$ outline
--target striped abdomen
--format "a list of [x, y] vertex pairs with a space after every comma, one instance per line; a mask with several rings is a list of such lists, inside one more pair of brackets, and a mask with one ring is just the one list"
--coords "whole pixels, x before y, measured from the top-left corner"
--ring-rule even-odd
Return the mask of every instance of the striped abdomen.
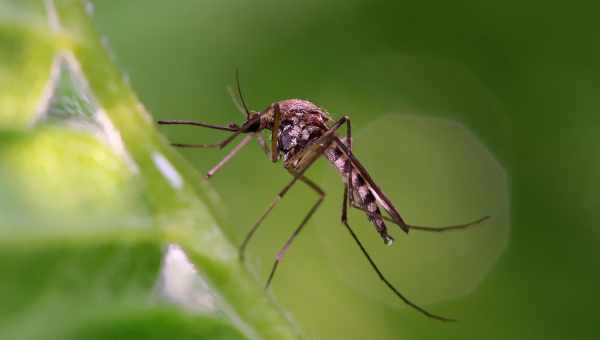
[[389, 245], [393, 242], [393, 238], [387, 233], [387, 228], [383, 219], [375, 197], [372, 192], [370, 187], [363, 177], [356, 168], [353, 168], [351, 162], [335, 143], [325, 151], [325, 155], [332, 165], [339, 171], [343, 178], [346, 185], [351, 172], [352, 176], [351, 181], [352, 186], [352, 190], [350, 198], [355, 204], [364, 209], [369, 219], [373, 224], [385, 243]]

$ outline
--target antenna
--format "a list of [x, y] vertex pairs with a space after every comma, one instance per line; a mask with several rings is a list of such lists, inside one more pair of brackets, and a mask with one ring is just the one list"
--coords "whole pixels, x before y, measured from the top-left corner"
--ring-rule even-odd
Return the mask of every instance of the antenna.
[[246, 104], [243, 96], [241, 90], [240, 82], [239, 77], [239, 70], [236, 68], [235, 76], [236, 80], [236, 88], [243, 107], [245, 111], [246, 115], [246, 119], [249, 119], [250, 115], [250, 112]]

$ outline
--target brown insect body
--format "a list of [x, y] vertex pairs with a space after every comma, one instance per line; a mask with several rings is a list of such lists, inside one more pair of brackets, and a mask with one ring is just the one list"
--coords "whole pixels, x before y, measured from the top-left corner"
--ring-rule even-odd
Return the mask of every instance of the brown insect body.
[[363, 209], [367, 215], [369, 220], [372, 222], [386, 245], [391, 245], [394, 240], [387, 232], [387, 228], [377, 203], [377, 199], [375, 195], [377, 195], [367, 182], [361, 172], [354, 170], [350, 160], [341, 150], [337, 144], [325, 150], [325, 155], [332, 165], [342, 174], [345, 184], [351, 176], [351, 183], [352, 193], [349, 193], [351, 201]]
[[[319, 197], [298, 227], [294, 231], [277, 255], [265, 287], [270, 285], [278, 265], [294, 240], [325, 198], [325, 193], [319, 186], [304, 175], [307, 169], [323, 154], [340, 174], [344, 183], [344, 197], [341, 218], [342, 222], [374, 270], [389, 289], [405, 303], [428, 317], [444, 321], [452, 320], [431, 313], [409, 300], [386, 279], [350, 226], [347, 219], [347, 207], [356, 208], [365, 212], [386, 244], [391, 244], [393, 239], [387, 232], [385, 220], [398, 225], [405, 233], [412, 229], [434, 232], [464, 229], [486, 220], [489, 216], [464, 224], [442, 227], [419, 226], [406, 224], [390, 200], [377, 185], [364, 167], [352, 152], [352, 142], [350, 120], [346, 115], [334, 121], [325, 110], [309, 101], [297, 99], [282, 100], [271, 104], [263, 112], [249, 111], [243, 100], [238, 79], [237, 84], [241, 102], [240, 109], [246, 116], [246, 121], [240, 126], [234, 123], [227, 126], [184, 120], [159, 121], [159, 124], [200, 126], [232, 133], [222, 142], [214, 144], [189, 144], [173, 143], [174, 146], [183, 147], [202, 148], [213, 147], [222, 149], [241, 134], [247, 135], [226, 156], [207, 173], [206, 178], [210, 178], [242, 148], [255, 137], [274, 163], [281, 158], [284, 166], [294, 177], [276, 196], [270, 205], [249, 231], [240, 247], [240, 259], [243, 259], [245, 248], [259, 226], [295, 183], [302, 182], [314, 191]], [[269, 148], [260, 132], [266, 129], [271, 131], [271, 147]], [[340, 138], [335, 132], [346, 124], [346, 138]], [[381, 207], [389, 216], [382, 216]]]
[[282, 154], [285, 168], [293, 172], [297, 169], [297, 164], [292, 161], [298, 154], [304, 150], [308, 143], [317, 139], [323, 135], [328, 130], [329, 126], [332, 121], [327, 112], [309, 101], [297, 99], [290, 99], [277, 102], [272, 104], [262, 113], [261, 128], [274, 129], [274, 108], [278, 105], [281, 116], [278, 131], [276, 131], [277, 145], [277, 149], [272, 151], [276, 153], [277, 159]]
[[[284, 167], [293, 173], [297, 172], [299, 160], [309, 144], [320, 138], [330, 128], [333, 121], [325, 110], [307, 100], [295, 99], [288, 99], [271, 104], [266, 110], [261, 113], [261, 128], [272, 129], [274, 122], [274, 107], [278, 106], [281, 115], [281, 119], [277, 133], [277, 149], [273, 151], [283, 156]], [[333, 142], [324, 152], [327, 159], [342, 176], [344, 183], [347, 183], [351, 175], [351, 200], [363, 209], [386, 244], [391, 245], [394, 239], [387, 233], [387, 228], [377, 203], [376, 195], [362, 174], [361, 169], [354, 169], [352, 162], [345, 154], [337, 142]], [[345, 141], [340, 139], [341, 143]]]

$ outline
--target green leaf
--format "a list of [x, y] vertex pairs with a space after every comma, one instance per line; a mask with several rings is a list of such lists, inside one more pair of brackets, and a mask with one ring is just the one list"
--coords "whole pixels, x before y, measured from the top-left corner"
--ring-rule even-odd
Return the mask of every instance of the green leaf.
[[[13, 339], [150, 338], [239, 339], [243, 338], [296, 339], [298, 333], [238, 261], [237, 251], [220, 229], [218, 197], [205, 183], [199, 183], [200, 176], [172, 150], [156, 130], [153, 121], [115, 66], [89, 20], [83, 1], [0, 1], [0, 208], [0, 271], [4, 273], [0, 285], [0, 337]], [[176, 264], [164, 259], [174, 248], [182, 253]]]
[[[41, 109], [39, 105], [47, 91], [53, 58], [57, 47], [54, 40], [45, 27], [39, 23], [37, 16], [28, 17], [27, 20], [18, 17], [15, 12], [15, 17], [9, 17], [0, 14], [0, 58], [0, 89], [0, 125], [13, 128], [23, 128], [31, 124]], [[16, 10], [4, 4], [1, 11], [11, 13]]]

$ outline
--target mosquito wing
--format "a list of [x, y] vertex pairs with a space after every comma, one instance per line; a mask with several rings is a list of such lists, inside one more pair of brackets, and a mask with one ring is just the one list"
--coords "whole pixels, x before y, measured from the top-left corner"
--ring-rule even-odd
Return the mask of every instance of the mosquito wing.
[[408, 233], [409, 227], [404, 221], [396, 209], [391, 201], [376, 184], [370, 176], [366, 169], [347, 147], [347, 146], [339, 137], [335, 136], [335, 142], [350, 160], [354, 169], [359, 172], [364, 179], [368, 184], [371, 191], [375, 197], [378, 203], [390, 216], [395, 223], [399, 225], [402, 230]]

